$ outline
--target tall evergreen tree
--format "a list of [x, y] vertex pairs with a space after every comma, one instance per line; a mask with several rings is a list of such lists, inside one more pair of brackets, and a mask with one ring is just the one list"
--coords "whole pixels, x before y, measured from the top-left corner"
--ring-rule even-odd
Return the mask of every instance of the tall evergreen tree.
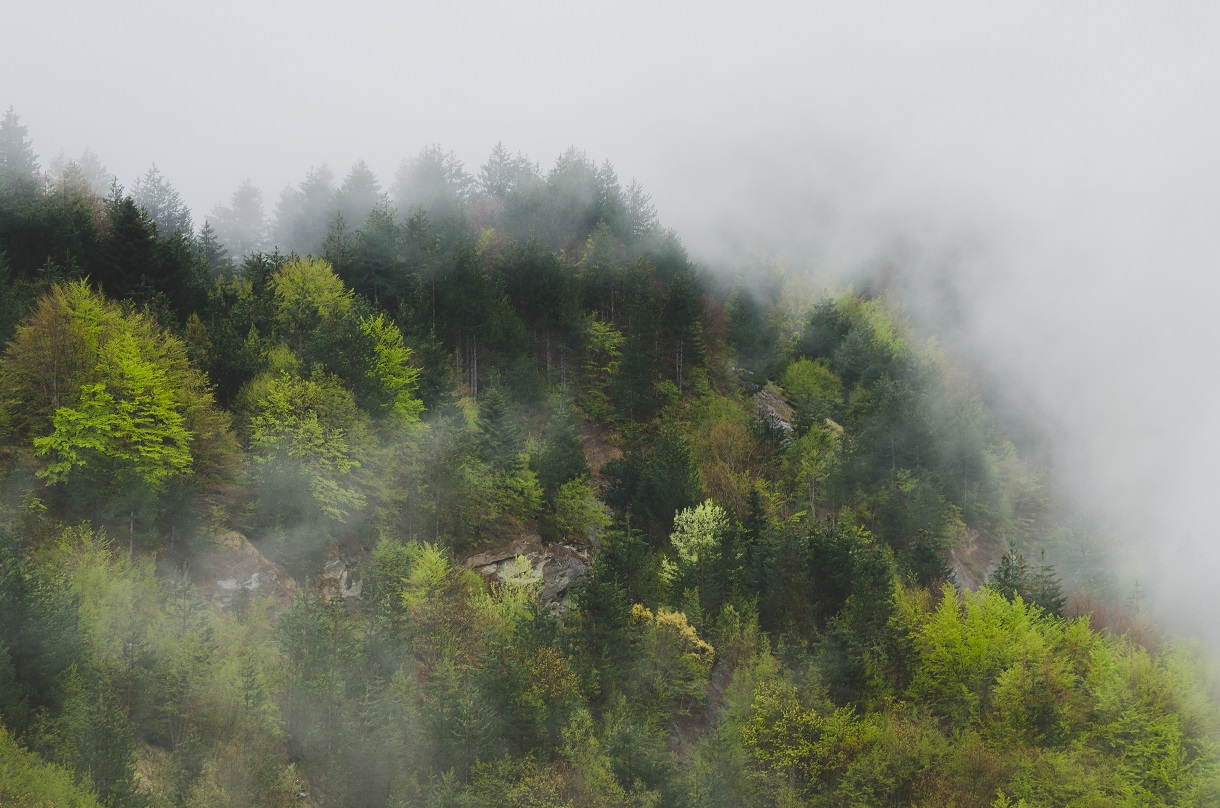
[[381, 199], [381, 187], [375, 175], [363, 160], [358, 160], [352, 167], [335, 196], [334, 207], [352, 226], [358, 226], [365, 221]]
[[503, 201], [520, 188], [537, 177], [539, 172], [536, 165], [521, 154], [511, 155], [501, 142], [497, 142], [487, 161], [480, 169], [477, 183], [478, 193], [483, 197]]
[[192, 215], [178, 192], [163, 176], [155, 164], [133, 185], [132, 196], [136, 204], [141, 207], [154, 226], [159, 237], [167, 239], [179, 232], [190, 239], [193, 235]]
[[542, 448], [532, 462], [545, 495], [552, 499], [562, 484], [574, 479], [587, 478], [589, 474], [588, 464], [581, 444], [574, 413], [570, 404], [565, 398], [556, 403]]
[[242, 257], [265, 249], [267, 240], [267, 225], [262, 192], [247, 179], [235, 191], [228, 206], [218, 205], [213, 211], [211, 218], [220, 240], [234, 257]]
[[446, 152], [438, 144], [423, 148], [415, 158], [403, 162], [395, 177], [392, 194], [398, 208], [405, 211], [419, 207], [429, 212], [434, 221], [439, 221], [460, 212], [469, 198], [474, 183], [461, 162], [453, 152]]
[[199, 263], [209, 277], [215, 278], [230, 274], [233, 268], [231, 259], [227, 250], [221, 242], [210, 221], [205, 220], [196, 243], [197, 254]]
[[277, 204], [274, 228], [275, 243], [282, 251], [308, 255], [320, 255], [328, 231], [338, 209], [333, 173], [323, 163], [320, 167], [311, 168], [306, 177], [296, 188], [289, 186], [284, 189]]
[[497, 469], [505, 470], [515, 467], [525, 442], [518, 421], [511, 404], [498, 387], [492, 387], [483, 394], [479, 403], [479, 414], [478, 423], [480, 450], [483, 459]]
[[32, 143], [28, 137], [28, 127], [20, 123], [20, 119], [11, 106], [0, 120], [0, 193], [15, 197], [27, 197], [37, 192], [39, 187], [39, 167]]

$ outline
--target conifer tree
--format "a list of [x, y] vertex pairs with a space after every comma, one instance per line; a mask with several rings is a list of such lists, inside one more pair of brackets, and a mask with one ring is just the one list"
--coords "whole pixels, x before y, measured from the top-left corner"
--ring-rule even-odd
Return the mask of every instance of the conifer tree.
[[510, 403], [498, 387], [493, 387], [483, 393], [479, 406], [478, 424], [480, 453], [485, 462], [500, 470], [507, 470], [515, 467], [524, 444], [523, 437], [515, 414]]
[[11, 106], [0, 119], [0, 194], [18, 198], [28, 197], [37, 192], [39, 185], [39, 165], [31, 142], [28, 137], [28, 127], [20, 123], [20, 119]]
[[163, 239], [167, 239], [179, 232], [189, 239], [193, 236], [193, 226], [190, 212], [177, 190], [162, 176], [155, 163], [133, 186], [132, 197], [136, 205], [142, 208], [151, 223], [155, 226], [157, 235]]

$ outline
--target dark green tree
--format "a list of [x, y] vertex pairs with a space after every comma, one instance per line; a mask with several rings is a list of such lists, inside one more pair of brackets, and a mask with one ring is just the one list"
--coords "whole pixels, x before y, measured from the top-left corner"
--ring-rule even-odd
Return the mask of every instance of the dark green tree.
[[1014, 543], [1010, 543], [1008, 549], [988, 578], [988, 585], [1009, 600], [1019, 597], [1026, 602], [1037, 606], [1052, 615], [1062, 616], [1067, 601], [1053, 566], [1042, 563], [1032, 569], [1024, 554], [1019, 551]]
[[510, 402], [498, 387], [493, 387], [483, 393], [479, 402], [478, 426], [480, 455], [485, 462], [500, 470], [507, 470], [515, 467], [519, 463], [518, 458], [524, 446], [524, 440], [516, 414]]
[[604, 472], [613, 481], [606, 497], [607, 503], [629, 517], [633, 525], [658, 546], [668, 541], [675, 514], [682, 509], [695, 506], [702, 499], [698, 476], [689, 451], [678, 434], [670, 429], [664, 429], [650, 448], [638, 448], [606, 464]]
[[530, 459], [547, 499], [553, 498], [559, 487], [570, 480], [589, 477], [589, 469], [578, 431], [575, 415], [569, 402], [565, 399], [559, 399], [554, 406], [546, 435], [540, 452]]

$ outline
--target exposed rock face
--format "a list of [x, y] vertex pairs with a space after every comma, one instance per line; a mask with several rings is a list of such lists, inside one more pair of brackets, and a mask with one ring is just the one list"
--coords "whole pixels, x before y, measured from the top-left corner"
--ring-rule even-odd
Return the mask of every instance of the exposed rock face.
[[278, 564], [269, 560], [240, 533], [230, 532], [218, 537], [214, 546], [199, 556], [191, 568], [191, 577], [198, 588], [222, 606], [230, 605], [235, 594], [243, 590], [266, 594], [282, 605], [290, 601], [297, 589], [296, 581]]
[[983, 584], [1007, 549], [1005, 543], [999, 539], [972, 528], [966, 530], [962, 542], [949, 550], [950, 568], [959, 587], [974, 590]]
[[339, 557], [327, 562], [322, 572], [315, 581], [318, 588], [322, 595], [327, 598], [338, 597], [358, 600], [362, 598], [362, 581], [359, 574], [357, 561]]
[[477, 554], [466, 559], [464, 565], [478, 572], [493, 582], [502, 582], [508, 572], [509, 565], [513, 565], [512, 574], [521, 575], [521, 568], [515, 565], [518, 558], [523, 559], [528, 569], [526, 574], [541, 582], [541, 597], [544, 602], [561, 604], [573, 583], [590, 567], [591, 561], [587, 548], [571, 544], [543, 543], [538, 535], [528, 535], [519, 538], [510, 545]]
[[753, 395], [754, 413], [754, 418], [782, 435], [781, 443], [785, 446], [792, 441], [795, 435], [793, 426], [794, 410], [784, 399], [781, 390], [772, 384], [768, 384]]

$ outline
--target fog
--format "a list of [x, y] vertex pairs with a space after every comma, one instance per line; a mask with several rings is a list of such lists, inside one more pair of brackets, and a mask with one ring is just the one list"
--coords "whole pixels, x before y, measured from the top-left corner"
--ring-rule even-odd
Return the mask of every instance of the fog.
[[1002, 10], [964, 3], [767, 5], [627, 2], [592, 10], [565, 3], [335, 4], [232, 2], [180, 8], [140, 1], [103, 4], [54, 1], [8, 8], [0, 58], [0, 107], [14, 106], [46, 166], [61, 148], [70, 158], [90, 147], [128, 188], [153, 162], [187, 199], [199, 223], [247, 177], [262, 189], [269, 213], [281, 188], [325, 161], [340, 179], [355, 160], [364, 158], [387, 187], [399, 162], [432, 142], [456, 151], [473, 173], [497, 140], [546, 166], [572, 144], [650, 190], [663, 222], [677, 229], [696, 260], [732, 272], [765, 254], [824, 276], [852, 278], [902, 250], [917, 322], [944, 331], [957, 352], [1001, 381], [1008, 397], [1054, 431], [1060, 475], [1082, 506], [1100, 514], [1131, 550], [1122, 562], [1166, 612], [1220, 641], [1208, 618], [1220, 605], [1213, 507], [1220, 442], [1220, 390], [1212, 352], [1220, 343], [1214, 241], [1220, 214], [1220, 53], [1215, 46], [1220, 9], [1210, 4], [1027, 4]]

